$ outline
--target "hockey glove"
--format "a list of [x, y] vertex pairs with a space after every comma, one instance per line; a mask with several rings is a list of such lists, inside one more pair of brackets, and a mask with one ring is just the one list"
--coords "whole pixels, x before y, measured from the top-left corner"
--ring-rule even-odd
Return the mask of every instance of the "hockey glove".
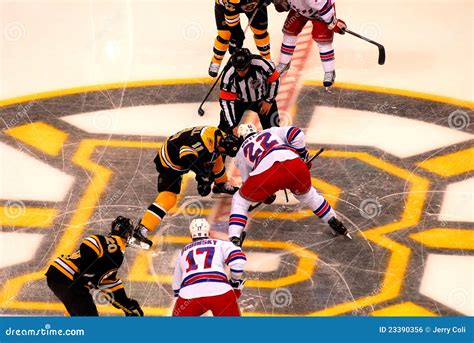
[[238, 279], [236, 280], [231, 278], [230, 280], [229, 278], [229, 283], [233, 289], [237, 299], [239, 299], [242, 293], [243, 288], [246, 281], [247, 280]]
[[328, 29], [332, 31], [340, 34], [344, 34], [346, 32], [344, 31], [347, 27], [346, 23], [343, 20], [337, 19], [334, 15], [331, 21], [328, 25]]
[[211, 180], [207, 177], [199, 176], [197, 174], [196, 178], [197, 184], [197, 190], [199, 195], [204, 197], [210, 194], [211, 190], [211, 186], [212, 184]]
[[304, 161], [308, 160], [309, 158], [309, 153], [307, 149], [306, 148], [302, 148], [302, 149], [298, 151], [300, 158]]
[[128, 316], [144, 316], [144, 313], [139, 304], [136, 300], [132, 299], [130, 299], [128, 304], [126, 307], [127, 311], [124, 311], [125, 315]]
[[288, 0], [275, 0], [273, 1], [276, 11], [279, 12], [286, 12], [290, 10], [290, 6]]
[[234, 236], [230, 238], [230, 241], [235, 245], [239, 247], [241, 247], [242, 243], [241, 238], [236, 236]]
[[267, 205], [269, 205], [273, 203], [276, 199], [276, 194], [272, 194], [271, 196], [267, 197], [268, 198], [264, 200], [263, 203]]

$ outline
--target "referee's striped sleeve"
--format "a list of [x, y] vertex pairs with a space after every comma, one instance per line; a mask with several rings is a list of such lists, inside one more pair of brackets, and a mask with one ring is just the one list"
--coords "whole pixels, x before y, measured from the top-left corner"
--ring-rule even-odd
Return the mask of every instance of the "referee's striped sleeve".
[[229, 65], [224, 68], [221, 80], [220, 89], [220, 100], [219, 100], [224, 116], [225, 121], [227, 122], [230, 127], [236, 126], [235, 119], [235, 101], [238, 97], [235, 86], [234, 82], [235, 74], [235, 69]]
[[220, 99], [220, 102], [221, 108], [223, 112], [225, 121], [227, 122], [228, 126], [233, 127], [238, 123], [235, 123], [235, 101], [231, 100], [226, 100]]
[[229, 64], [224, 67], [222, 74], [220, 85], [220, 90], [223, 91], [232, 93], [236, 93], [236, 89], [234, 80], [236, 75], [236, 73], [235, 68], [231, 65]]
[[266, 95], [265, 100], [271, 102], [276, 98], [278, 91], [280, 81], [279, 72], [265, 59], [260, 57], [256, 58], [254, 64], [260, 67], [263, 72], [266, 78], [266, 80], [269, 84], [268, 91]]

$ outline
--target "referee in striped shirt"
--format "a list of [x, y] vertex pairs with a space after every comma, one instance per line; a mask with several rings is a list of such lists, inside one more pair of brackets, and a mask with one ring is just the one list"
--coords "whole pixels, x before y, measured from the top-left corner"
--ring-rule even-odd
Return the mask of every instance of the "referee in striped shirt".
[[238, 125], [242, 118], [245, 111], [251, 110], [257, 113], [261, 124], [264, 129], [274, 126], [279, 126], [279, 117], [276, 99], [279, 83], [279, 73], [270, 62], [258, 55], [252, 55], [247, 48], [237, 49], [232, 56], [229, 64], [224, 68], [220, 88], [220, 101], [221, 109], [219, 129], [229, 133]]

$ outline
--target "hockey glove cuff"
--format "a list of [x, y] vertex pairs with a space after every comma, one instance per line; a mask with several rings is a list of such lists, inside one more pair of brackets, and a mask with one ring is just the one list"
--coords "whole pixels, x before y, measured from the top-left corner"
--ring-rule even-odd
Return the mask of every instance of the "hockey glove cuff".
[[229, 283], [234, 290], [235, 296], [236, 294], [237, 299], [239, 299], [242, 293], [243, 288], [246, 281], [247, 280], [239, 279], [231, 279], [233, 278], [229, 279]]
[[268, 197], [268, 198], [263, 201], [265, 203], [263, 204], [269, 205], [273, 203], [276, 199], [276, 194], [272, 194], [272, 195]]
[[334, 15], [331, 21], [328, 25], [328, 29], [332, 31], [340, 34], [344, 34], [345, 33], [344, 31], [347, 27], [346, 23], [343, 20], [337, 19]]

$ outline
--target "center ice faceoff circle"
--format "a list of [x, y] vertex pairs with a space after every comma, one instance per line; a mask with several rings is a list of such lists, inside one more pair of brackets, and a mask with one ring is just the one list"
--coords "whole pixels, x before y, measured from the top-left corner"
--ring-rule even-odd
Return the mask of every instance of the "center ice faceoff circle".
[[[424, 116], [422, 109], [406, 117], [398, 108], [401, 99], [382, 99], [380, 95], [365, 93], [366, 99], [377, 98], [367, 106], [355, 107], [350, 99], [345, 102], [298, 102], [294, 123], [305, 131], [309, 147], [314, 150], [324, 145], [326, 152], [316, 162], [313, 172], [313, 184], [324, 193], [329, 193], [328, 202], [340, 199], [333, 205], [358, 235], [358, 241], [351, 244], [337, 241], [309, 214], [292, 202], [286, 203], [282, 193], [274, 205], [262, 208], [251, 221], [249, 243], [249, 280], [243, 308], [247, 313], [260, 313], [264, 310], [255, 300], [262, 296], [271, 299], [273, 289], [282, 289], [290, 294], [291, 302], [276, 302], [273, 312], [293, 314], [324, 313], [369, 313], [370, 309], [360, 305], [361, 301], [377, 306], [377, 296], [395, 298], [402, 296], [390, 277], [393, 270], [386, 271], [393, 263], [401, 284], [416, 285], [423, 275], [413, 278], [404, 252], [406, 248], [418, 252], [424, 240], [411, 239], [408, 235], [424, 228], [441, 226], [437, 217], [428, 216], [422, 208], [443, 204], [438, 214], [440, 218], [450, 210], [449, 204], [457, 201], [455, 196], [443, 192], [452, 184], [441, 176], [438, 163], [430, 157], [434, 152], [449, 159], [454, 154], [465, 153], [466, 144], [473, 136], [466, 130], [440, 124], [440, 118]], [[81, 113], [74, 105], [54, 109], [58, 104], [44, 102], [55, 114], [48, 117], [40, 116], [34, 105], [29, 111], [32, 122], [43, 121], [69, 135], [62, 149], [75, 164], [104, 166], [111, 174], [96, 205], [102, 213], [86, 223], [86, 230], [93, 232], [106, 219], [123, 211], [135, 219], [155, 192], [156, 173], [151, 162], [162, 139], [185, 127], [218, 123], [219, 107], [215, 101], [208, 104], [205, 118], [195, 115], [199, 102], [192, 97], [192, 84], [185, 92], [181, 86], [132, 91], [125, 100], [125, 106], [116, 109], [103, 104], [101, 110]], [[205, 199], [184, 214], [178, 213], [166, 223], [163, 233], [166, 238], [151, 261], [137, 253], [129, 267], [128, 279], [147, 294], [160, 293], [159, 289], [169, 287], [170, 264], [162, 262], [173, 260], [177, 250], [184, 242], [189, 211], [206, 216], [212, 211], [214, 200]], [[80, 171], [66, 170], [77, 179], [73, 185], [75, 204], [89, 182]], [[194, 180], [186, 180], [185, 190], [178, 206], [188, 203], [194, 193]], [[22, 128], [10, 134], [26, 146], [41, 147], [38, 142], [22, 139]], [[447, 228], [471, 219], [460, 211], [455, 219], [447, 219]], [[456, 110], [448, 105], [429, 103], [439, 109], [447, 117]], [[301, 95], [322, 98], [315, 87], [306, 87]], [[441, 189], [438, 197], [426, 197], [433, 184]], [[168, 305], [164, 294], [153, 306], [158, 309]], [[60, 161], [54, 159], [46, 161], [54, 168], [63, 170]], [[364, 290], [357, 282], [361, 277], [367, 281]], [[415, 292], [404, 297], [418, 301]], [[92, 142], [105, 140], [92, 150]], [[103, 168], [93, 167], [90, 176]], [[458, 171], [451, 171], [456, 175], [462, 175], [462, 165]], [[301, 296], [308, 286], [312, 290], [305, 296]], [[293, 244], [271, 245], [290, 240]], [[448, 296], [446, 302], [455, 301], [457, 297]], [[29, 203], [25, 203], [24, 214], [28, 212]], [[381, 110], [377, 103], [387, 104]], [[22, 122], [14, 127], [30, 125]], [[466, 178], [455, 182], [471, 182]], [[336, 285], [336, 289], [328, 289], [328, 285]], [[136, 102], [133, 97], [141, 98], [142, 102]], [[414, 258], [422, 258], [416, 252]]]

